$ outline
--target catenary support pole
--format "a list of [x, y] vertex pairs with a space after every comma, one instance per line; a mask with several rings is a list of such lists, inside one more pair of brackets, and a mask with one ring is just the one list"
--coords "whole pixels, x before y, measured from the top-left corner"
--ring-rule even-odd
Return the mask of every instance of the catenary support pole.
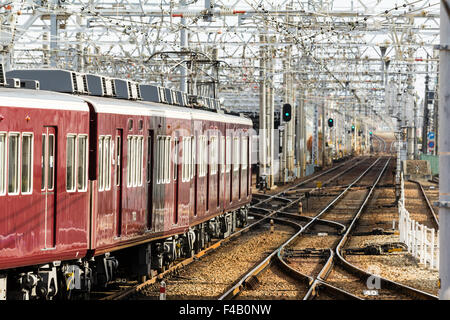
[[439, 200], [440, 204], [439, 213], [439, 222], [440, 226], [439, 239], [440, 256], [439, 261], [440, 284], [439, 298], [442, 300], [450, 300], [450, 197], [450, 126], [448, 125], [450, 121], [450, 88], [448, 85], [450, 81], [450, 1], [446, 0], [441, 0], [440, 11], [440, 63], [439, 110], [439, 126], [440, 130], [439, 139], [439, 163], [440, 173]]

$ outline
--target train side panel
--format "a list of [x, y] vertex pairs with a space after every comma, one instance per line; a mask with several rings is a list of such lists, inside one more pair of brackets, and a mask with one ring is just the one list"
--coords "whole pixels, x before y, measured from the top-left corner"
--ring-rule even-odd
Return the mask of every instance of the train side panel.
[[2, 169], [0, 176], [2, 183], [0, 199], [0, 206], [4, 209], [0, 210], [0, 269], [51, 262], [55, 260], [74, 259], [84, 257], [88, 247], [89, 199], [87, 177], [87, 149], [89, 118], [87, 107], [79, 104], [80, 110], [69, 110], [61, 101], [61, 108], [33, 108], [36, 104], [41, 105], [46, 103], [37, 99], [28, 103], [19, 104], [18, 108], [12, 107], [0, 107], [0, 113], [3, 119], [0, 123], [0, 153]]

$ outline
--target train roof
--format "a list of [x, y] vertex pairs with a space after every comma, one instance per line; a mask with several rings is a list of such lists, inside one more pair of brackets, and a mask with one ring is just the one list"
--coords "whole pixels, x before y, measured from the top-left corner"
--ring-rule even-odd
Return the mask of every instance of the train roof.
[[0, 87], [0, 105], [6, 107], [17, 107], [47, 109], [82, 111], [89, 111], [89, 107], [86, 103], [90, 103], [98, 113], [126, 114], [165, 117], [180, 119], [206, 120], [231, 123], [252, 126], [252, 121], [247, 118], [209, 111], [176, 106], [145, 101], [137, 101], [104, 97], [76, 95], [51, 91]]
[[68, 110], [77, 111], [89, 111], [89, 108], [83, 99], [78, 96], [52, 92], [48, 91], [13, 88], [0, 87], [0, 106], [7, 107], [35, 108], [42, 109]]
[[190, 118], [194, 120], [205, 120], [223, 122], [230, 122], [239, 124], [252, 126], [252, 122], [250, 119], [236, 116], [189, 108], [157, 103], [144, 101], [135, 101], [93, 96], [83, 96], [83, 99], [92, 104], [97, 113], [127, 114], [153, 116], [161, 116], [178, 119], [185, 119]]

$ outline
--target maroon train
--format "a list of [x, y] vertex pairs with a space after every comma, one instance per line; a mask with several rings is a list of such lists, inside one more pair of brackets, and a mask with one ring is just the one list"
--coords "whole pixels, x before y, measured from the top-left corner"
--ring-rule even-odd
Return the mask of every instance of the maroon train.
[[49, 91], [0, 87], [0, 213], [0, 299], [32, 299], [73, 298], [90, 292], [91, 288], [104, 286], [123, 272], [131, 273], [140, 278], [151, 274], [152, 270], [162, 270], [178, 258], [189, 257], [202, 248], [213, 238], [227, 237], [234, 229], [245, 225], [251, 198], [251, 120], [242, 117], [216, 112], [143, 101], [134, 101], [104, 97], [68, 94]]

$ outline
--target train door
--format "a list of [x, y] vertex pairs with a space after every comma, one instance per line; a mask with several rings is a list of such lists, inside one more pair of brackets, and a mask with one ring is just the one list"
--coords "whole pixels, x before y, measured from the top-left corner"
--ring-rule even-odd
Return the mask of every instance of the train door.
[[179, 164], [179, 140], [176, 136], [174, 140], [174, 144], [173, 171], [173, 177], [174, 193], [173, 197], [174, 201], [174, 218], [173, 222], [174, 224], [178, 224], [178, 212], [179, 190], [179, 178], [178, 180], [179, 167], [178, 162]]
[[218, 143], [219, 143], [218, 158], [217, 156], [218, 161], [217, 168], [218, 166], [217, 175], [217, 206], [219, 209], [222, 197], [221, 190], [221, 185], [223, 180], [224, 168], [225, 164], [224, 157], [224, 149], [225, 147], [224, 143], [225, 139], [220, 133]]
[[115, 201], [116, 223], [116, 233], [117, 237], [120, 237], [122, 233], [122, 181], [123, 173], [122, 175], [123, 165], [122, 155], [123, 147], [123, 129], [116, 129], [115, 138], [115, 184], [116, 190]]
[[57, 163], [56, 150], [57, 144], [56, 127], [44, 126], [42, 136], [42, 146], [41, 169], [42, 176], [41, 185], [41, 194], [44, 199], [44, 234], [43, 249], [54, 248], [55, 246], [55, 224], [56, 202], [56, 173]]
[[154, 164], [153, 159], [154, 158], [153, 154], [154, 150], [153, 146], [154, 142], [154, 130], [149, 130], [147, 140], [147, 166], [146, 164], [147, 172], [147, 210], [148, 214], [147, 221], [147, 230], [151, 230], [153, 223], [152, 221], [153, 217], [153, 168]]

